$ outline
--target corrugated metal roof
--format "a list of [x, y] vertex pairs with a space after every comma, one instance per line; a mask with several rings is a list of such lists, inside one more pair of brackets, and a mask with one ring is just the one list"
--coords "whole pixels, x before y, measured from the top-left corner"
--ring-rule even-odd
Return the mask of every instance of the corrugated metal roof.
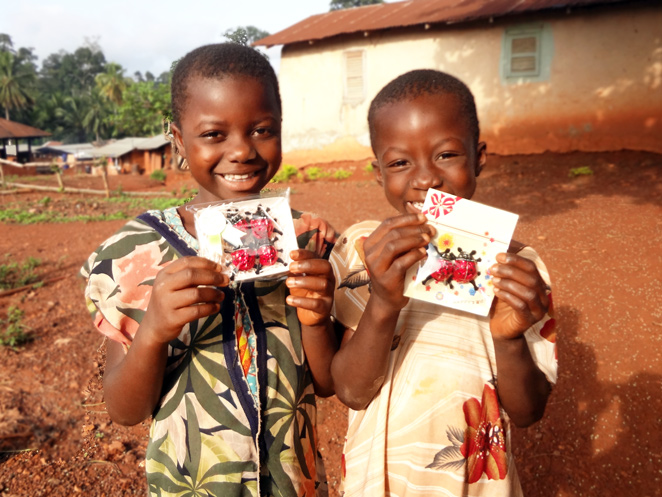
[[87, 152], [95, 147], [91, 143], [69, 144], [62, 144], [58, 142], [50, 142], [32, 150], [37, 153], [65, 153], [69, 155], [72, 155], [78, 158], [92, 158]]
[[156, 135], [152, 137], [148, 138], [144, 138], [143, 141], [139, 142], [137, 147], [135, 147], [139, 150], [153, 150], [161, 147], [169, 143], [169, 140], [162, 134], [160, 135]]
[[92, 143], [70, 144], [56, 144], [53, 142], [34, 149], [35, 152], [50, 153], [64, 153], [72, 155], [79, 159], [88, 159], [104, 157], [115, 158], [127, 154], [134, 150], [155, 150], [170, 142], [162, 135], [154, 135], [156, 136], [146, 138], [142, 137], [129, 137], [113, 141], [100, 147], [95, 147]]
[[493, 17], [498, 17], [550, 9], [561, 9], [591, 5], [621, 3], [627, 0], [448, 0], [408, 0], [340, 10], [312, 16], [286, 29], [257, 41], [254, 45], [274, 46], [324, 39], [343, 34], [372, 31], [423, 24], [448, 23], [457, 23]]
[[45, 131], [23, 124], [1, 118], [0, 119], [0, 139], [16, 139], [33, 138], [50, 136], [51, 134]]
[[101, 147], [86, 151], [87, 153], [96, 158], [103, 157], [115, 158], [120, 157], [134, 150], [150, 150], [158, 148], [162, 146], [168, 142], [166, 138], [161, 135], [157, 135], [149, 138], [139, 137], [127, 137], [105, 145]]

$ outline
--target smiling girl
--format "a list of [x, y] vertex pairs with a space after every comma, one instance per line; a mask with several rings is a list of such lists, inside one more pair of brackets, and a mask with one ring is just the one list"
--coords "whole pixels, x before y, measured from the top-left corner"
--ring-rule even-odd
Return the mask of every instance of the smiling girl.
[[[153, 416], [145, 462], [150, 495], [279, 496], [325, 496], [324, 473], [317, 450], [315, 394], [325, 397], [334, 393], [329, 364], [337, 347], [329, 316], [335, 279], [326, 259], [336, 233], [324, 222], [308, 214], [293, 213], [300, 249], [291, 253], [290, 275], [286, 280], [246, 283], [230, 288], [228, 278], [218, 264], [197, 256], [198, 245], [192, 211], [182, 207], [144, 213], [106, 241], [91, 255], [81, 272], [88, 280], [86, 295], [97, 328], [108, 337], [104, 385], [105, 402], [112, 421], [131, 426]], [[234, 43], [203, 46], [186, 55], [177, 65], [172, 80], [173, 140], [200, 189], [189, 205], [259, 195], [281, 164], [281, 101], [275, 73], [266, 58], [254, 50]]]

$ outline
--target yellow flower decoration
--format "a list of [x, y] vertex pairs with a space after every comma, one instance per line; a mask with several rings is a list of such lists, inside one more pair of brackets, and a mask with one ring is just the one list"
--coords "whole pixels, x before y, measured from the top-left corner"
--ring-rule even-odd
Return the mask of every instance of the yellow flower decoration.
[[453, 237], [450, 233], [445, 233], [440, 236], [437, 240], [437, 246], [442, 253], [445, 249], [449, 249], [453, 247], [454, 245]]

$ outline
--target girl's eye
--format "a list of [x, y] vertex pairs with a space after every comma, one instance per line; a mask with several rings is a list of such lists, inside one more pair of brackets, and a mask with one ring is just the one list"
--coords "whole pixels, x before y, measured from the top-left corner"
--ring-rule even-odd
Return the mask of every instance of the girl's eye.
[[223, 137], [223, 135], [220, 131], [212, 130], [213, 131], [208, 131], [200, 135], [204, 138], [213, 139], [217, 139]]
[[396, 168], [403, 167], [407, 165], [407, 161], [403, 159], [402, 159], [391, 162], [392, 163], [388, 164], [388, 167], [392, 168]]

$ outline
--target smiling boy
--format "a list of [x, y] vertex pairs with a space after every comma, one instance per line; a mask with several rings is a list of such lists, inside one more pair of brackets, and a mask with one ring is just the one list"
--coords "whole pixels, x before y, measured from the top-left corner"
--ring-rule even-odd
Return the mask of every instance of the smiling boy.
[[[377, 178], [390, 205], [401, 214], [380, 223], [371, 220], [352, 226], [340, 238], [331, 260], [339, 287], [335, 294], [334, 315], [347, 329], [341, 348], [332, 362], [332, 375], [338, 397], [351, 408], [345, 449], [346, 475], [343, 483], [345, 496], [375, 495], [406, 496], [521, 496], [509, 442], [509, 422], [526, 427], [541, 418], [556, 374], [555, 344], [545, 338], [554, 322], [547, 313], [551, 305], [547, 272], [535, 251], [514, 242], [490, 269], [496, 298], [488, 318], [410, 299], [403, 296], [406, 271], [426, 257], [426, 248], [435, 233], [420, 212], [429, 187], [463, 198], [471, 198], [476, 188], [476, 180], [486, 163], [486, 145], [479, 141], [479, 125], [473, 97], [467, 86], [452, 76], [433, 70], [417, 70], [400, 76], [383, 88], [372, 102], [368, 117]], [[369, 276], [369, 285], [356, 284], [354, 276], [363, 269]]]

